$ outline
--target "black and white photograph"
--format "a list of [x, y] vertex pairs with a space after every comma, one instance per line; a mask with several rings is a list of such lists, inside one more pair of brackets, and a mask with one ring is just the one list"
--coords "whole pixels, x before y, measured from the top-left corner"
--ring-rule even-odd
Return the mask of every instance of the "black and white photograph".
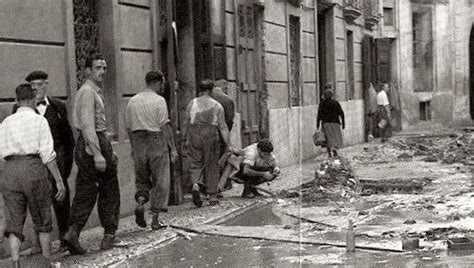
[[0, 0], [0, 267], [24, 268], [99, 267], [131, 268], [178, 267], [362, 267], [474, 267], [474, 0]]

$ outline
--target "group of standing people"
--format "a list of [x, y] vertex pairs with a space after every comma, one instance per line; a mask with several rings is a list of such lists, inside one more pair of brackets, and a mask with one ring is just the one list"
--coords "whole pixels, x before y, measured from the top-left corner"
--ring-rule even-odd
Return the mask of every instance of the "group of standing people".
[[[50, 206], [53, 205], [56, 216], [61, 246], [72, 254], [83, 254], [87, 251], [79, 244], [79, 237], [96, 203], [101, 226], [105, 229], [100, 245], [100, 250], [112, 249], [119, 221], [120, 207], [120, 192], [117, 170], [118, 158], [113, 150], [107, 130], [106, 110], [103, 86], [108, 64], [100, 53], [92, 53], [85, 61], [86, 80], [76, 93], [72, 118], [77, 137], [74, 141], [73, 130], [69, 122], [65, 103], [61, 100], [47, 95], [49, 81], [47, 72], [35, 70], [24, 79], [28, 82], [15, 87], [16, 101], [12, 114], [3, 121], [0, 127], [0, 155], [5, 161], [1, 189], [5, 201], [6, 225], [4, 232], [9, 241], [14, 266], [19, 268], [19, 253], [21, 244], [24, 240], [23, 229], [28, 209], [31, 214], [43, 256], [48, 260], [51, 254], [52, 215]], [[124, 118], [125, 126], [130, 139], [135, 168], [136, 201], [135, 220], [140, 227], [147, 227], [144, 204], [150, 201], [152, 214], [151, 229], [156, 230], [166, 227], [159, 219], [159, 213], [167, 211], [170, 188], [170, 163], [174, 163], [178, 156], [170, 123], [167, 102], [162, 96], [166, 85], [164, 75], [159, 71], [150, 71], [145, 75], [146, 89], [129, 99]], [[197, 97], [189, 102], [186, 111], [186, 126], [183, 130], [190, 168], [193, 203], [198, 207], [202, 206], [201, 193], [210, 194], [209, 204], [216, 205], [220, 190], [218, 186], [222, 173], [218, 161], [227, 152], [238, 152], [231, 145], [229, 132], [233, 125], [234, 101], [221, 90], [226, 81], [217, 81], [218, 87], [211, 80], [204, 80], [197, 84]], [[263, 140], [240, 151], [243, 155], [241, 171], [236, 176], [244, 180], [244, 196], [249, 197], [249, 193], [258, 194], [251, 186], [275, 179], [279, 173], [273, 153], [273, 146], [269, 140]], [[76, 190], [71, 206], [68, 182], [74, 159], [77, 166]], [[259, 170], [263, 164], [264, 171]]]
[[[321, 129], [326, 139], [326, 142], [324, 146], [326, 146], [329, 157], [338, 156], [338, 149], [343, 147], [342, 130], [340, 129], [345, 129], [345, 117], [344, 112], [339, 102], [333, 98], [333, 91], [332, 84], [327, 84], [322, 94], [322, 100], [318, 108], [317, 123], [317, 129]], [[389, 89], [388, 84], [383, 84], [377, 89], [376, 102], [376, 111], [375, 111], [372, 124], [376, 125], [381, 137], [381, 142], [385, 142], [391, 135], [391, 124], [392, 118], [391, 113], [391, 109], [387, 93]], [[373, 133], [368, 134], [373, 136]]]

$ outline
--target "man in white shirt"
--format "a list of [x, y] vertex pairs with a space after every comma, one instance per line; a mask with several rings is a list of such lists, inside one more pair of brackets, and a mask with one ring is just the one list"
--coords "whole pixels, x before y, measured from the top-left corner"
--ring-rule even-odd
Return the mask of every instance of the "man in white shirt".
[[169, 149], [171, 152], [171, 162], [175, 162], [178, 157], [168, 115], [168, 110], [166, 102], [164, 98], [158, 94], [161, 91], [164, 84], [164, 75], [158, 71], [151, 71], [146, 74], [145, 79], [147, 88], [130, 99], [127, 105], [125, 116], [125, 124], [130, 139], [133, 152], [135, 171], [135, 179], [136, 191], [135, 198], [138, 204], [135, 213], [135, 221], [141, 227], [146, 227], [146, 223], [144, 211], [144, 204], [150, 200], [151, 206], [151, 210], [153, 214], [151, 226], [154, 231], [166, 227], [158, 219], [160, 212], [166, 212], [168, 207], [168, 202], [170, 190], [170, 156]]
[[264, 139], [256, 143], [252, 144], [244, 148], [244, 155], [239, 172], [234, 176], [243, 181], [244, 185], [244, 189], [241, 197], [250, 198], [261, 195], [258, 190], [252, 187], [252, 185], [258, 185], [262, 183], [274, 180], [280, 173], [280, 170], [277, 165], [275, 157], [273, 153], [273, 145], [268, 139]]
[[36, 91], [28, 84], [21, 84], [16, 89], [16, 97], [19, 108], [17, 112], [7, 117], [3, 122], [0, 128], [0, 156], [6, 160], [3, 171], [1, 185], [2, 192], [5, 203], [6, 225], [3, 236], [8, 237], [14, 266], [19, 267], [19, 254], [21, 243], [24, 239], [22, 232], [28, 208], [35, 226], [34, 230], [38, 233], [43, 255], [46, 259], [50, 259], [50, 234], [52, 230], [51, 197], [48, 169], [54, 179], [57, 190], [55, 199], [60, 201], [64, 199], [66, 190], [57, 165], [52, 136], [47, 120], [35, 112], [36, 104]]
[[391, 125], [390, 123], [391, 119], [391, 115], [390, 106], [387, 93], [389, 89], [388, 84], [383, 84], [380, 90], [377, 95], [376, 99], [378, 108], [377, 109], [377, 123], [380, 129], [381, 133], [381, 141], [384, 143], [391, 134]]

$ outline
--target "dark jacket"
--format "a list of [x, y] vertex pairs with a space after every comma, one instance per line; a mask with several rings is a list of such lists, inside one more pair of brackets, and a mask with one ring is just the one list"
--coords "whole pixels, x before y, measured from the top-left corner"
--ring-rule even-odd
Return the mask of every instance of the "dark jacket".
[[[64, 102], [59, 99], [52, 97], [48, 97], [49, 103], [44, 115], [48, 122], [50, 127], [54, 143], [54, 149], [57, 155], [56, 159], [59, 171], [63, 179], [67, 179], [69, 176], [73, 165], [74, 139], [71, 127], [68, 120], [66, 106]], [[14, 104], [12, 113], [16, 112], [18, 108], [17, 104]]]
[[317, 120], [317, 126], [319, 129], [320, 123], [320, 122], [325, 123], [337, 123], [341, 124], [340, 118], [342, 120], [342, 124], [344, 127], [345, 123], [345, 118], [344, 113], [341, 106], [340, 105], [336, 100], [330, 99], [328, 100], [324, 100], [320, 103], [318, 111]]
[[233, 121], [235, 113], [234, 106], [234, 102], [232, 98], [225, 94], [219, 92], [213, 91], [211, 95], [212, 99], [213, 98], [220, 103], [223, 107], [224, 111], [225, 121], [229, 131], [231, 131], [233, 125]]

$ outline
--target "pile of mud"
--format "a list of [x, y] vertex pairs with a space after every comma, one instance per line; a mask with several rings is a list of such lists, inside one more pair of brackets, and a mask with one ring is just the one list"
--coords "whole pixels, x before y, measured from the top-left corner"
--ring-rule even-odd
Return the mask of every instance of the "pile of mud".
[[345, 158], [335, 158], [323, 161], [320, 165], [319, 169], [315, 171], [315, 179], [300, 186], [299, 191], [304, 206], [313, 206], [324, 205], [331, 202], [340, 202], [338, 201], [347, 202], [356, 197], [360, 189], [359, 184], [349, 163]]
[[391, 143], [403, 150], [407, 150], [412, 151], [414, 156], [424, 156], [423, 160], [427, 162], [436, 162], [440, 161], [447, 164], [460, 163], [464, 163], [471, 160], [470, 158], [474, 155], [474, 139], [472, 133], [464, 132], [459, 132], [447, 135], [429, 136], [418, 136], [394, 140]]

